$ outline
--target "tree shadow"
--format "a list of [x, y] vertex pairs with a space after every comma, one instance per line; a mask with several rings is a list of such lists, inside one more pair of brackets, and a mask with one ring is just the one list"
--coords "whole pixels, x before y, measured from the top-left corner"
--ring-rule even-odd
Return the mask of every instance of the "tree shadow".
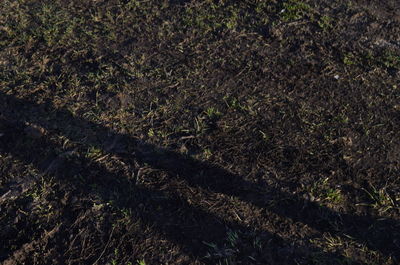
[[[310, 201], [274, 188], [253, 183], [224, 169], [142, 141], [129, 135], [117, 133], [106, 127], [75, 116], [69, 110], [57, 108], [49, 103], [38, 104], [0, 92], [0, 122], [7, 123], [6, 127], [12, 128], [12, 133], [0, 137], [0, 152], [7, 153], [26, 163], [31, 163], [43, 173], [50, 173], [67, 181], [78, 171], [89, 176], [97, 172], [95, 180], [101, 191], [88, 189], [86, 185], [77, 186], [81, 193], [86, 194], [94, 192], [105, 201], [110, 200], [110, 188], [122, 194], [131, 194], [132, 196], [118, 198], [117, 205], [122, 208], [128, 208], [136, 212], [142, 221], [152, 227], [167, 239], [181, 246], [183, 250], [196, 259], [204, 257], [207, 249], [204, 242], [220, 242], [225, 235], [227, 226], [249, 233], [256, 231], [271, 241], [268, 257], [264, 257], [263, 262], [282, 264], [291, 264], [296, 257], [307, 256], [312, 252], [324, 253], [329, 260], [339, 260], [353, 264], [359, 264], [337, 253], [327, 253], [315, 246], [303, 245], [288, 241], [271, 232], [254, 227], [249, 227], [238, 221], [225, 220], [199, 207], [195, 207], [171, 189], [166, 192], [144, 188], [109, 170], [102, 165], [83, 156], [71, 155], [65, 158], [48, 151], [54, 150], [59, 146], [46, 137], [30, 141], [30, 152], [22, 152], [13, 145], [23, 137], [26, 122], [38, 125], [50, 131], [66, 137], [72, 141], [88, 146], [94, 146], [107, 152], [117, 155], [128, 163], [134, 159], [141, 164], [147, 164], [153, 168], [162, 170], [176, 178], [184, 180], [189, 186], [234, 197], [241, 201], [277, 214], [284, 218], [304, 224], [316, 230], [339, 236], [348, 236], [371, 249], [386, 255], [392, 255], [396, 260], [400, 257], [396, 243], [399, 233], [395, 229], [400, 225], [394, 220], [382, 220], [378, 217], [362, 216], [339, 213]], [[35, 154], [45, 154], [64, 164], [62, 172], [50, 172], [48, 163], [43, 163], [43, 158]], [[145, 212], [138, 206], [144, 202], [148, 205], [160, 204], [155, 212]], [[274, 198], [286, 198], [283, 202], [271, 206], [268, 202]], [[119, 147], [124, 145], [123, 152]]]

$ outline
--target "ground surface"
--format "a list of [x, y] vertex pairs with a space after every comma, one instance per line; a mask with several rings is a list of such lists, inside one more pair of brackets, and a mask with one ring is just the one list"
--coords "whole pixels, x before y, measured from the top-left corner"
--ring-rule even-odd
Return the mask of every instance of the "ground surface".
[[339, 264], [400, 264], [400, 6], [398, 1], [303, 0], [187, 1], [148, 0], [74, 1], [2, 0], [0, 5], [0, 261], [4, 264]]

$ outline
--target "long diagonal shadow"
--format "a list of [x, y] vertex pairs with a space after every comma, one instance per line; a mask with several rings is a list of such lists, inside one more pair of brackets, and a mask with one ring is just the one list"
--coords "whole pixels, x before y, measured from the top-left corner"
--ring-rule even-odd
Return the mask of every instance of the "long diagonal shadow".
[[[398, 233], [394, 228], [400, 225], [393, 220], [381, 220], [377, 218], [338, 213], [330, 209], [290, 194], [267, 187], [261, 187], [223, 169], [159, 147], [146, 143], [127, 135], [117, 133], [105, 127], [72, 115], [67, 109], [58, 109], [48, 103], [38, 104], [0, 92], [0, 113], [9, 121], [18, 119], [17, 123], [30, 122], [56, 132], [74, 141], [104, 149], [100, 142], [104, 142], [108, 139], [118, 139], [135, 152], [135, 156], [141, 161], [153, 167], [178, 176], [186, 181], [189, 185], [232, 196], [258, 207], [273, 211], [285, 218], [289, 218], [296, 222], [301, 222], [320, 231], [338, 235], [345, 234], [362, 243], [368, 243], [368, 247], [399, 259], [398, 248], [395, 243]], [[215, 227], [216, 235], [219, 235], [218, 231], [224, 231], [223, 224], [237, 227], [244, 230], [250, 229], [239, 223], [229, 223], [198, 208], [191, 206], [180, 199], [179, 203], [182, 209], [191, 209], [188, 214], [204, 220], [208, 227]], [[198, 256], [199, 246], [192, 247], [187, 238], [179, 237], [165, 229], [163, 224], [156, 218], [149, 216], [141, 216], [143, 220], [157, 229], [172, 241], [180, 245], [193, 256]], [[80, 157], [78, 160], [87, 168], [83, 170], [103, 172], [101, 177], [103, 181], [118, 185], [118, 189], [125, 189], [130, 186], [122, 179], [90, 160]], [[45, 170], [38, 161], [17, 152], [10, 148], [5, 148], [6, 152], [23, 161], [32, 163], [40, 170]], [[275, 196], [279, 198], [287, 198], [291, 205], [267, 206], [266, 196]], [[204, 233], [201, 228], [193, 226], [192, 234], [201, 237], [200, 241], [211, 241], [215, 239], [211, 233]], [[87, 129], [94, 132], [101, 141], [81, 138], [82, 133], [76, 134], [76, 128]], [[183, 220], [170, 214], [174, 209], [163, 207], [162, 212], [171, 219], [171, 223], [183, 224]], [[135, 187], [135, 192], [141, 194], [142, 198], [154, 196], [158, 191], [143, 189]], [[386, 234], [381, 234], [377, 243], [371, 244], [369, 227]], [[50, 149], [53, 144], [49, 141], [43, 140], [37, 147], [38, 151], [45, 146]], [[330, 219], [328, 223], [315, 221], [323, 215]], [[341, 224], [338, 230], [332, 228], [329, 223]], [[254, 196], [245, 196], [248, 191], [254, 192]], [[269, 235], [283, 242], [284, 240], [275, 235]], [[177, 201], [172, 200], [165, 205], [173, 205]], [[119, 178], [119, 185], [114, 181]], [[295, 245], [298, 250], [303, 247]], [[339, 255], [335, 256], [340, 258], [347, 259]], [[138, 210], [134, 206], [132, 210]], [[289, 210], [283, 210], [286, 206]], [[188, 227], [187, 223], [182, 227]], [[112, 149], [107, 151], [113, 153]], [[266, 230], [262, 232], [269, 234]]]
[[[73, 168], [72, 172], [57, 172], [57, 177], [64, 180], [73, 177], [74, 172], [89, 176], [96, 172], [101, 172], [94, 180], [103, 188], [102, 192], [93, 191], [107, 202], [109, 198], [106, 191], [113, 188], [124, 194], [131, 193], [134, 198], [122, 198], [116, 203], [121, 207], [141, 212], [138, 203], [146, 202], [151, 204], [151, 198], [164, 198], [162, 208], [157, 209], [158, 213], [154, 215], [142, 212], [138, 214], [141, 220], [156, 230], [170, 241], [182, 246], [183, 251], [196, 258], [202, 258], [206, 253], [204, 242], [216, 242], [225, 236], [226, 226], [234, 228], [251, 233], [253, 229], [236, 222], [223, 220], [178, 198], [174, 198], [159, 191], [133, 186], [128, 179], [110, 171], [102, 165], [85, 157], [77, 156], [68, 158], [63, 168]], [[44, 158], [34, 159], [30, 153], [14, 152], [14, 143], [24, 136], [23, 121], [15, 121], [16, 116], [7, 114], [5, 122], [9, 123], [8, 127], [14, 132], [6, 136], [0, 142], [0, 152], [12, 154], [14, 158], [33, 164], [42, 174], [47, 172], [48, 166], [42, 163]], [[272, 257], [268, 253], [268, 259], [274, 259], [274, 264], [292, 264], [291, 254], [297, 257], [303, 253], [295, 251], [305, 248], [291, 243], [291, 250], [285, 250], [284, 254], [278, 250], [274, 252], [282, 254], [276, 257]], [[35, 150], [36, 158], [47, 150], [53, 150], [58, 147], [55, 143], [45, 137], [30, 144], [31, 150]], [[148, 153], [143, 155], [143, 161], [151, 162], [148, 156], [157, 156], [166, 163], [164, 156], [170, 153], [164, 150], [161, 151], [150, 145], [142, 144], [154, 148]], [[32, 104], [10, 97], [14, 107], [23, 107], [18, 104], [23, 102], [25, 107], [29, 106], [30, 115], [35, 113], [35, 120], [40, 117]], [[283, 239], [266, 231], [258, 230], [259, 233], [263, 233], [265, 237], [272, 239], [278, 245], [286, 244]], [[326, 253], [326, 256], [332, 259], [348, 260], [340, 255]], [[82, 186], [75, 186], [84, 194], [91, 194], [86, 185]], [[185, 210], [180, 216], [173, 216], [180, 208]], [[220, 171], [214, 173], [230, 175], [219, 168]], [[315, 247], [310, 249], [322, 253], [321, 249]], [[191, 164], [185, 165], [178, 164], [175, 166], [191, 166]], [[170, 219], [168, 223], [164, 223], [166, 219]], [[192, 219], [196, 219], [196, 224], [193, 223]], [[193, 238], [199, 239], [194, 243]], [[170, 155], [179, 155], [171, 152]], [[184, 227], [185, 231], [179, 232]], [[199, 227], [198, 223], [204, 224]], [[1, 114], [6, 114], [2, 110]], [[163, 216], [162, 220], [158, 216]], [[11, 117], [14, 121], [10, 122]], [[192, 218], [187, 219], [188, 215]]]
[[[146, 224], [168, 240], [180, 246], [185, 253], [197, 259], [204, 257], [206, 253], [204, 242], [216, 242], [225, 236], [226, 226], [251, 233], [251, 229], [237, 222], [223, 220], [207, 212], [202, 209], [189, 204], [184, 200], [161, 191], [144, 188], [136, 186], [132, 187], [132, 183], [127, 178], [115, 173], [111, 172], [102, 165], [87, 158], [80, 156], [69, 157], [67, 161], [60, 162], [65, 164], [62, 168], [74, 168], [70, 171], [56, 172], [56, 176], [66, 182], [74, 176], [73, 172], [78, 172], [83, 176], [91, 176], [90, 178], [95, 180], [83, 185], [77, 185], [74, 182], [74, 188], [78, 188], [78, 193], [98, 195], [103, 201], [108, 201], [113, 198], [109, 195], [111, 190], [124, 194], [131, 194], [129, 198], [124, 197], [116, 201], [116, 204], [123, 209], [130, 209], [135, 212], [142, 222]], [[28, 154], [16, 153], [12, 151], [15, 140], [14, 138], [23, 135], [23, 130], [17, 127], [13, 124], [14, 135], [11, 137], [6, 137], [7, 144], [0, 145], [0, 154], [4, 152], [12, 154], [14, 158], [31, 163], [42, 173], [47, 173], [48, 167], [40, 162], [43, 159], [34, 159]], [[41, 139], [29, 146], [35, 150], [37, 155], [42, 153], [49, 149], [58, 148], [54, 143], [46, 139]], [[284, 244], [284, 240], [278, 236], [270, 234], [268, 231], [258, 231], [278, 245]], [[143, 211], [139, 205], [142, 204], [148, 205], [155, 204], [162, 207], [151, 207], [157, 208], [155, 212]], [[286, 260], [281, 257], [270, 257], [275, 259], [274, 263], [279, 264], [291, 264], [290, 260]], [[302, 247], [294, 245], [292, 250], [288, 250], [287, 256]], [[89, 184], [95, 184], [98, 186], [95, 190], [88, 189]], [[339, 255], [332, 255], [332, 258], [339, 258]], [[317, 247], [314, 251], [321, 251]], [[347, 259], [340, 256], [341, 260]], [[280, 252], [276, 249], [276, 253]], [[99, 172], [98, 174], [92, 172]]]

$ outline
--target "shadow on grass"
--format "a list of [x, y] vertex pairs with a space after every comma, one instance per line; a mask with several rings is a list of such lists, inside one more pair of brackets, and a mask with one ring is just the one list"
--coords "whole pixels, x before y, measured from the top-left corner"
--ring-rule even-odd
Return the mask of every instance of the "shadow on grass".
[[[347, 263], [359, 264], [335, 253], [326, 253], [317, 247], [309, 245], [301, 246], [293, 242], [288, 242], [278, 236], [254, 227], [249, 227], [239, 222], [227, 221], [200, 208], [191, 205], [177, 193], [170, 189], [167, 194], [163, 192], [144, 188], [134, 184], [127, 177], [110, 171], [100, 164], [86, 157], [71, 153], [68, 159], [57, 157], [53, 150], [62, 148], [46, 137], [30, 141], [30, 151], [23, 151], [13, 147], [21, 139], [26, 122], [39, 125], [52, 133], [56, 133], [85, 146], [93, 146], [107, 153], [114, 153], [129, 162], [134, 159], [155, 169], [163, 170], [176, 178], [181, 178], [190, 186], [235, 197], [240, 200], [279, 215], [307, 225], [321, 232], [327, 232], [335, 236], [347, 235], [371, 249], [396, 258], [400, 257], [396, 243], [399, 233], [394, 229], [400, 225], [393, 220], [383, 220], [374, 217], [343, 214], [296, 196], [268, 187], [259, 186], [223, 169], [172, 151], [149, 144], [131, 136], [114, 132], [108, 128], [75, 116], [66, 109], [58, 109], [48, 103], [38, 104], [0, 92], [0, 122], [6, 123], [11, 132], [0, 138], [0, 152], [11, 154], [15, 158], [33, 165], [44, 174], [49, 172], [49, 164], [44, 162], [43, 156], [48, 157], [54, 155], [54, 161], [63, 161], [65, 170], [51, 173], [65, 180], [73, 177], [78, 171], [80, 175], [96, 175], [95, 184], [100, 188], [91, 190], [87, 185], [78, 185], [79, 192], [86, 194], [95, 193], [105, 201], [109, 200], [111, 190], [124, 195], [119, 197], [116, 202], [118, 207], [132, 209], [141, 220], [167, 239], [181, 246], [186, 253], [195, 258], [202, 259], [206, 253], [204, 242], [220, 242], [225, 235], [227, 226], [248, 233], [257, 232], [272, 240], [269, 248], [270, 255], [261, 262], [289, 264], [294, 263], [294, 259], [313, 253], [322, 253], [325, 260], [340, 260]], [[148, 204], [160, 204], [156, 213], [143, 212], [138, 205], [143, 203]], [[284, 198], [285, 202], [272, 206], [268, 206], [268, 198]], [[120, 152], [116, 146], [124, 146], [129, 152]], [[110, 138], [113, 144], [106, 146], [102, 143], [110, 142]], [[158, 201], [153, 198], [163, 198]], [[284, 248], [290, 245], [290, 250]]]

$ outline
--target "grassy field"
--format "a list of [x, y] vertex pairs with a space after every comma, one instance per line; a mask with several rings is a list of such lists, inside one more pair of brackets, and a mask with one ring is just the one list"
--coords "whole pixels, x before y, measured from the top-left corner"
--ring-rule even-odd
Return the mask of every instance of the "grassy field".
[[0, 263], [5, 265], [28, 264], [104, 264], [108, 265], [203, 264], [227, 265], [248, 264], [379, 264], [394, 265], [400, 263], [400, 8], [398, 1], [358, 0], [157, 0], [1, 0], [0, 5]]

